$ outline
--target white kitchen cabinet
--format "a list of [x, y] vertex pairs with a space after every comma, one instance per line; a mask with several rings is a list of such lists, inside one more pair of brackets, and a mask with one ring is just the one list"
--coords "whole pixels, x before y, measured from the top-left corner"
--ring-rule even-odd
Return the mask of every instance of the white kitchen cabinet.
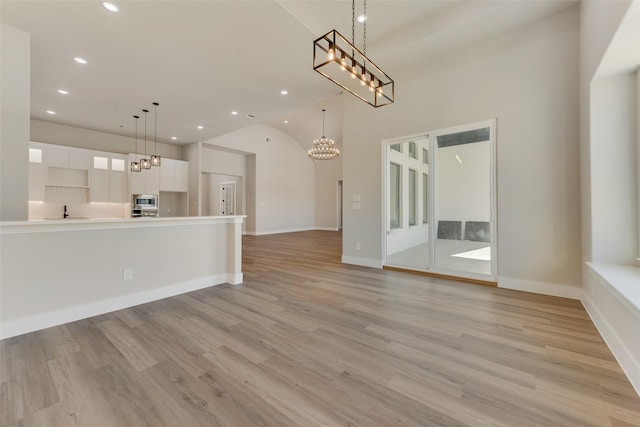
[[30, 201], [45, 201], [45, 168], [43, 163], [37, 163], [29, 162], [29, 191], [28, 195]]
[[102, 155], [94, 155], [92, 162], [93, 166], [91, 172], [90, 201], [96, 202], [124, 203], [128, 201], [126, 194], [126, 173], [124, 170], [124, 164], [127, 159], [123, 156], [113, 155], [106, 157], [106, 153], [98, 153]]
[[91, 182], [89, 196], [91, 202], [110, 202], [110, 172], [107, 170], [97, 169], [93, 168], [91, 172]]
[[175, 192], [188, 192], [189, 182], [189, 163], [184, 161], [180, 161], [176, 164], [175, 177]]
[[[160, 173], [158, 167], [151, 167], [151, 169], [144, 169], [140, 172], [128, 172], [130, 183], [130, 194], [146, 194], [159, 195], [160, 178]], [[129, 159], [129, 163], [134, 160], [135, 156], [130, 154]], [[142, 156], [138, 155], [138, 162], [141, 157]], [[163, 164], [165, 159], [162, 159]], [[164, 165], [159, 167], [164, 167]]]
[[47, 167], [69, 168], [69, 151], [64, 149], [52, 148], [48, 148], [46, 151], [46, 163]]
[[110, 178], [109, 197], [109, 201], [113, 203], [124, 203], [128, 202], [126, 195], [126, 173], [121, 171], [109, 171]]
[[91, 161], [92, 157], [89, 152], [83, 151], [69, 151], [69, 168], [74, 169], [86, 170], [90, 170]]
[[173, 159], [169, 159], [163, 158], [161, 162], [160, 171], [160, 191], [173, 191], [175, 179], [175, 164]]
[[69, 150], [62, 148], [48, 148], [47, 150], [46, 163], [47, 167], [67, 168], [85, 170], [89, 170], [90, 166], [91, 156], [89, 152], [84, 151], [78, 151], [70, 149]]
[[189, 162], [172, 159], [162, 159], [162, 164], [160, 168], [160, 191], [175, 192], [188, 192]]

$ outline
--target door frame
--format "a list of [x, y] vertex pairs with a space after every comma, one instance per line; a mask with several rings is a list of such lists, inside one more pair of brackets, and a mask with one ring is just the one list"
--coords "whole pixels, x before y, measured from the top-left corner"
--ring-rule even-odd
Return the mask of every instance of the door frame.
[[[383, 220], [381, 225], [383, 265], [387, 265], [388, 253], [387, 255], [389, 210], [389, 197], [388, 190], [389, 176], [388, 165], [389, 161], [387, 147], [394, 144], [402, 143], [417, 139], [424, 138], [428, 140], [429, 152], [428, 192], [429, 196], [427, 201], [429, 214], [429, 266], [427, 270], [416, 268], [415, 270], [482, 281], [497, 281], [498, 273], [497, 178], [497, 118], [478, 122], [470, 123], [387, 139], [383, 139], [381, 145], [382, 153], [381, 160], [382, 174], [382, 216]], [[435, 177], [437, 166], [435, 159], [436, 137], [440, 135], [476, 129], [490, 127], [490, 137], [489, 141], [490, 147], [490, 210], [489, 215], [491, 247], [491, 274], [485, 275], [457, 270], [439, 269], [435, 266], [435, 240], [437, 236], [437, 227], [435, 213]]]
[[[237, 199], [237, 191], [236, 187], [237, 183], [236, 181], [225, 181], [219, 183], [220, 195], [220, 200], [219, 198], [220, 206], [220, 212], [224, 215], [235, 215], [237, 208], [238, 204]], [[233, 188], [233, 214], [225, 214], [223, 206], [224, 206], [224, 202], [222, 198], [223, 196], [223, 187], [226, 185], [231, 185]]]

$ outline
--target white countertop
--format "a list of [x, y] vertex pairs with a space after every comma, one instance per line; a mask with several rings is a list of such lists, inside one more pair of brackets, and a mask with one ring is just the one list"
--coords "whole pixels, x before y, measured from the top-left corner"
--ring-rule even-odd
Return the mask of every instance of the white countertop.
[[59, 219], [49, 219], [25, 221], [12, 221], [0, 222], [0, 234], [5, 235], [12, 234], [42, 232], [72, 231], [77, 230], [92, 230], [126, 228], [149, 227], [181, 226], [186, 225], [230, 223], [242, 223], [246, 215], [230, 215], [228, 216], [171, 217], [157, 218], [93, 218], [79, 219], [75, 218]]

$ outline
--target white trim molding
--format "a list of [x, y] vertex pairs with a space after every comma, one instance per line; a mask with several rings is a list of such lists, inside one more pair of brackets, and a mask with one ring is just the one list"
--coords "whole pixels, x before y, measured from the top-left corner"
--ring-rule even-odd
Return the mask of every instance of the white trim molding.
[[107, 299], [48, 312], [27, 317], [4, 322], [0, 327], [0, 339], [3, 339], [87, 318], [173, 296], [225, 283], [228, 279], [226, 274], [215, 275], [177, 284]]
[[558, 284], [513, 278], [499, 276], [498, 279], [498, 287], [502, 288], [522, 291], [548, 295], [580, 300], [582, 296], [582, 288], [575, 286], [562, 285]]
[[376, 259], [364, 258], [348, 256], [342, 256], [341, 263], [361, 266], [374, 268], [378, 268], [378, 269], [382, 268], [383, 264], [382, 260]]
[[[583, 293], [582, 302], [593, 322], [636, 391], [640, 396], [640, 342], [638, 333], [640, 322], [640, 308], [627, 299], [610, 279], [619, 279], [620, 275], [612, 275], [603, 274], [616, 266], [610, 266], [587, 263], [584, 270], [585, 289]], [[629, 270], [628, 280], [636, 280], [638, 272], [633, 272], [631, 267], [627, 268], [619, 266], [617, 270]], [[640, 285], [640, 281], [633, 284]]]

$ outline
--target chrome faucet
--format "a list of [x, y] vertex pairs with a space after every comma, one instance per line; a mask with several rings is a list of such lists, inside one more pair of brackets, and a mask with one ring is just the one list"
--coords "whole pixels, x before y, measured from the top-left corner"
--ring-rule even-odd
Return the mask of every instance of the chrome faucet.
[[67, 205], [64, 205], [64, 211], [63, 218], [65, 218], [66, 219], [69, 215], [67, 209]]

